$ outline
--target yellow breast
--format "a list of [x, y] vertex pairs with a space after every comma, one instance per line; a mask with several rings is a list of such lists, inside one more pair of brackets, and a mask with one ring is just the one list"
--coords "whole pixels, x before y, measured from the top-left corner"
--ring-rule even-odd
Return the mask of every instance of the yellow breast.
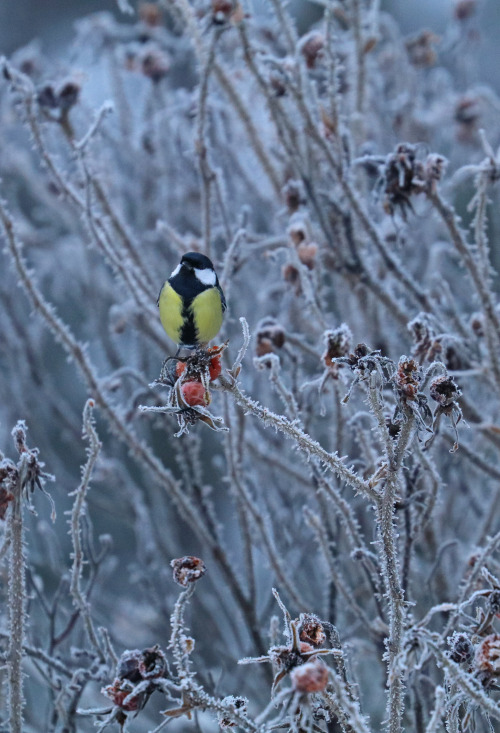
[[158, 305], [159, 305], [160, 320], [168, 336], [178, 345], [181, 341], [181, 332], [183, 324], [183, 317], [182, 313], [183, 307], [183, 303], [182, 299], [167, 281], [160, 294]]
[[196, 296], [191, 305], [191, 310], [193, 317], [199, 343], [207, 343], [216, 336], [221, 327], [223, 318], [223, 311], [219, 291], [215, 288], [210, 288]]

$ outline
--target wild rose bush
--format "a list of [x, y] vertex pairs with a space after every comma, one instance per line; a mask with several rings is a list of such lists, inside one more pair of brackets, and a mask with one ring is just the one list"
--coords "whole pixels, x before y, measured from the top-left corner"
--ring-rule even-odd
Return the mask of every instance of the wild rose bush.
[[[251, 2], [171, 0], [134, 6], [122, 0], [116, 18], [104, 13], [81, 19], [65, 55], [54, 61], [31, 45], [2, 61], [1, 114], [2, 343], [0, 500], [2, 576], [3, 731], [178, 730], [237, 728], [246, 731], [493, 731], [500, 718], [499, 464], [500, 319], [497, 276], [499, 100], [493, 90], [463, 72], [475, 52], [479, 9], [473, 0], [455, 2], [448, 37], [426, 30], [404, 39], [393, 20], [369, 0], [318, 3], [323, 18], [301, 35], [283, 0], [273, 0], [257, 13]], [[229, 307], [214, 351], [192, 353], [182, 367], [163, 360], [177, 350], [161, 329], [155, 301], [161, 285], [186, 251], [199, 250], [213, 258]]]

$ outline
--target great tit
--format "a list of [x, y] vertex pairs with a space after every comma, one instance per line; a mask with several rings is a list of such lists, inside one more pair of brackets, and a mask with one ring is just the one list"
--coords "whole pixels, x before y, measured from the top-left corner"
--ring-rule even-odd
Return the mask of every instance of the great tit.
[[190, 252], [183, 255], [180, 263], [173, 271], [161, 289], [157, 302], [159, 309], [161, 322], [168, 336], [180, 346], [191, 347], [203, 346], [216, 336], [221, 327], [226, 304], [225, 298], [212, 263], [208, 257], [198, 252]]

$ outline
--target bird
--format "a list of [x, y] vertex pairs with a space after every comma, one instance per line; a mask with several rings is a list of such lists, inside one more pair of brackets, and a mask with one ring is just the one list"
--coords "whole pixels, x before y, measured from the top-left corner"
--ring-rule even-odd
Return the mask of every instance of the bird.
[[191, 348], [204, 347], [217, 335], [221, 327], [226, 306], [226, 301], [212, 262], [206, 255], [198, 252], [188, 252], [182, 256], [181, 260], [162, 287], [157, 300], [161, 323], [167, 334], [178, 346]]

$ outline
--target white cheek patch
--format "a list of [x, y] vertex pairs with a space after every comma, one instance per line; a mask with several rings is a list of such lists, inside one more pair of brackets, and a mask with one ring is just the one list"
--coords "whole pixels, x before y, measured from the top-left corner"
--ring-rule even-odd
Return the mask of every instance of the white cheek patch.
[[172, 272], [169, 279], [173, 278], [174, 277], [178, 274], [179, 274], [181, 268], [181, 264], [179, 264]]
[[203, 285], [208, 286], [215, 286], [216, 282], [216, 276], [215, 271], [209, 268], [205, 268], [203, 269], [195, 269], [194, 271], [197, 278]]

